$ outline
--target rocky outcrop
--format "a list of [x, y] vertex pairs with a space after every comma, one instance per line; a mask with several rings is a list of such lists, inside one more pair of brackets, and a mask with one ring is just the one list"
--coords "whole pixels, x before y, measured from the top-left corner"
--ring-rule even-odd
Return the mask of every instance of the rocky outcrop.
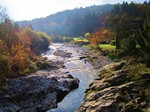
[[78, 110], [78, 112], [142, 112], [142, 108], [146, 106], [148, 104], [147, 103], [144, 92], [144, 88], [147, 88], [150, 83], [150, 74], [145, 76], [145, 75], [142, 76], [140, 80], [132, 80], [127, 76], [127, 72], [125, 69], [128, 65], [126, 61], [124, 61], [117, 63], [113, 63], [105, 66], [101, 71], [100, 76], [100, 78], [91, 83], [89, 87], [86, 91], [86, 95], [82, 104]]
[[95, 52], [91, 50], [92, 51], [84, 49], [84, 56], [85, 54], [88, 58], [88, 59], [91, 63], [95, 69], [99, 69], [108, 64], [112, 62], [111, 60], [104, 56], [99, 52]]
[[61, 101], [66, 95], [68, 93], [72, 90], [78, 87], [79, 83], [79, 80], [75, 78], [68, 74], [52, 74], [46, 73], [44, 74], [38, 74], [25, 77], [18, 78], [16, 79], [12, 79], [7, 81], [7, 88], [5, 92], [0, 92], [0, 112], [9, 112], [7, 111], [14, 112], [18, 112], [16, 111], [23, 112], [38, 112], [45, 111], [52, 108], [56, 108], [57, 107], [57, 103]]
[[37, 64], [38, 68], [41, 69], [55, 69], [53, 68], [57, 69], [62, 68], [60, 67], [64, 66], [64, 62], [62, 61], [60, 61], [56, 60], [58, 61], [48, 60], [49, 59], [43, 61], [42, 59], [42, 61], [38, 61]]
[[63, 50], [58, 50], [60, 49], [56, 50], [53, 54], [56, 56], [59, 56], [65, 58], [70, 58], [72, 54], [73, 53], [69, 53]]

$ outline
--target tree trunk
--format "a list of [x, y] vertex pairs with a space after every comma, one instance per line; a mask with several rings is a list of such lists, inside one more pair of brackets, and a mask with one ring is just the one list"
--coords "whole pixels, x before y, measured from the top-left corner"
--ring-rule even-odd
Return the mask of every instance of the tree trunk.
[[120, 36], [116, 35], [116, 40], [115, 38], [116, 42], [116, 49], [120, 49], [120, 42], [119, 37]]
[[100, 47], [98, 43], [97, 46], [97, 47], [99, 51], [103, 53], [103, 51]]

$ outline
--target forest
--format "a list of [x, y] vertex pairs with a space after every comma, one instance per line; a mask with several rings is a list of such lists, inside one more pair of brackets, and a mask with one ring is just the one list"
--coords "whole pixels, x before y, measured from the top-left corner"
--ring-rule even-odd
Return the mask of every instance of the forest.
[[101, 22], [99, 19], [100, 15], [102, 15], [106, 12], [108, 12], [115, 6], [111, 5], [107, 4], [107, 5], [94, 6], [83, 8], [77, 8], [72, 10], [68, 10], [56, 13], [57, 14], [53, 14], [44, 18], [32, 19], [34, 20], [28, 21], [19, 21], [18, 23], [20, 27], [25, 27], [23, 26], [29, 25], [31, 24], [33, 28], [34, 29], [38, 31], [42, 31], [47, 33], [49, 35], [60, 35], [72, 37], [77, 36], [83, 36], [85, 32], [90, 32], [90, 33], [97, 30], [99, 28], [100, 28], [102, 23]]

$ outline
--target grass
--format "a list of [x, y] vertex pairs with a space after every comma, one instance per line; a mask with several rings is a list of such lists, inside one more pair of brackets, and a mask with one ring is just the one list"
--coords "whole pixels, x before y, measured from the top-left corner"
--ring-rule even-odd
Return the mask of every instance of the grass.
[[[99, 45], [102, 49], [103, 50], [115, 50], [116, 48], [117, 47], [109, 44], [99, 44]], [[140, 46], [138, 45], [136, 45], [136, 48], [140, 48]]]
[[[150, 77], [150, 68], [146, 67], [146, 65], [141, 63], [137, 64], [132, 64], [127, 66], [125, 70], [127, 74], [127, 78], [131, 79], [129, 80], [137, 81], [139, 84], [138, 88], [144, 91], [143, 94], [144, 92], [144, 96], [142, 97], [146, 97], [147, 103], [147, 105], [143, 111], [143, 112], [147, 112], [147, 108], [150, 108], [150, 86], [148, 80], [149, 80], [148, 77]], [[144, 75], [145, 79], [146, 80], [147, 78], [147, 82], [145, 80], [145, 82], [144, 86], [142, 83], [143, 83], [142, 79], [143, 80], [142, 78]]]
[[142, 75], [145, 74], [150, 74], [150, 69], [148, 67], [147, 68], [145, 64], [140, 63], [138, 64], [132, 64], [127, 66], [125, 70], [126, 72], [127, 70], [127, 77], [132, 80], [137, 80], [141, 79]]
[[76, 42], [82, 42], [80, 41], [85, 42], [90, 42], [88, 40], [84, 38], [79, 38], [77, 37], [72, 39]]
[[110, 50], [108, 51], [112, 50], [115, 50], [116, 48], [117, 47], [109, 44], [99, 44], [100, 48], [102, 48], [102, 50]]
[[140, 45], [136, 45], [137, 50], [138, 49], [141, 48]]

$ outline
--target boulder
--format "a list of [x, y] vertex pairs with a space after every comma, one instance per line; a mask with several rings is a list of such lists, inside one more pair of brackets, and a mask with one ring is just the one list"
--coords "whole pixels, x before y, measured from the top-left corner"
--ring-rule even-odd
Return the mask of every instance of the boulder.
[[[18, 111], [23, 112], [30, 112], [45, 111], [49, 109], [55, 108], [57, 107], [57, 103], [61, 101], [70, 91], [78, 87], [79, 83], [79, 81], [77, 78], [73, 78], [71, 75], [67, 74], [60, 75], [48, 74], [44, 74], [40, 75], [33, 75], [25, 77], [18, 78], [16, 79], [12, 79], [7, 81], [7, 92], [5, 93], [0, 92], [0, 110], [2, 110], [2, 112], [9, 111], [14, 112]], [[10, 96], [8, 97], [5, 96]]]

